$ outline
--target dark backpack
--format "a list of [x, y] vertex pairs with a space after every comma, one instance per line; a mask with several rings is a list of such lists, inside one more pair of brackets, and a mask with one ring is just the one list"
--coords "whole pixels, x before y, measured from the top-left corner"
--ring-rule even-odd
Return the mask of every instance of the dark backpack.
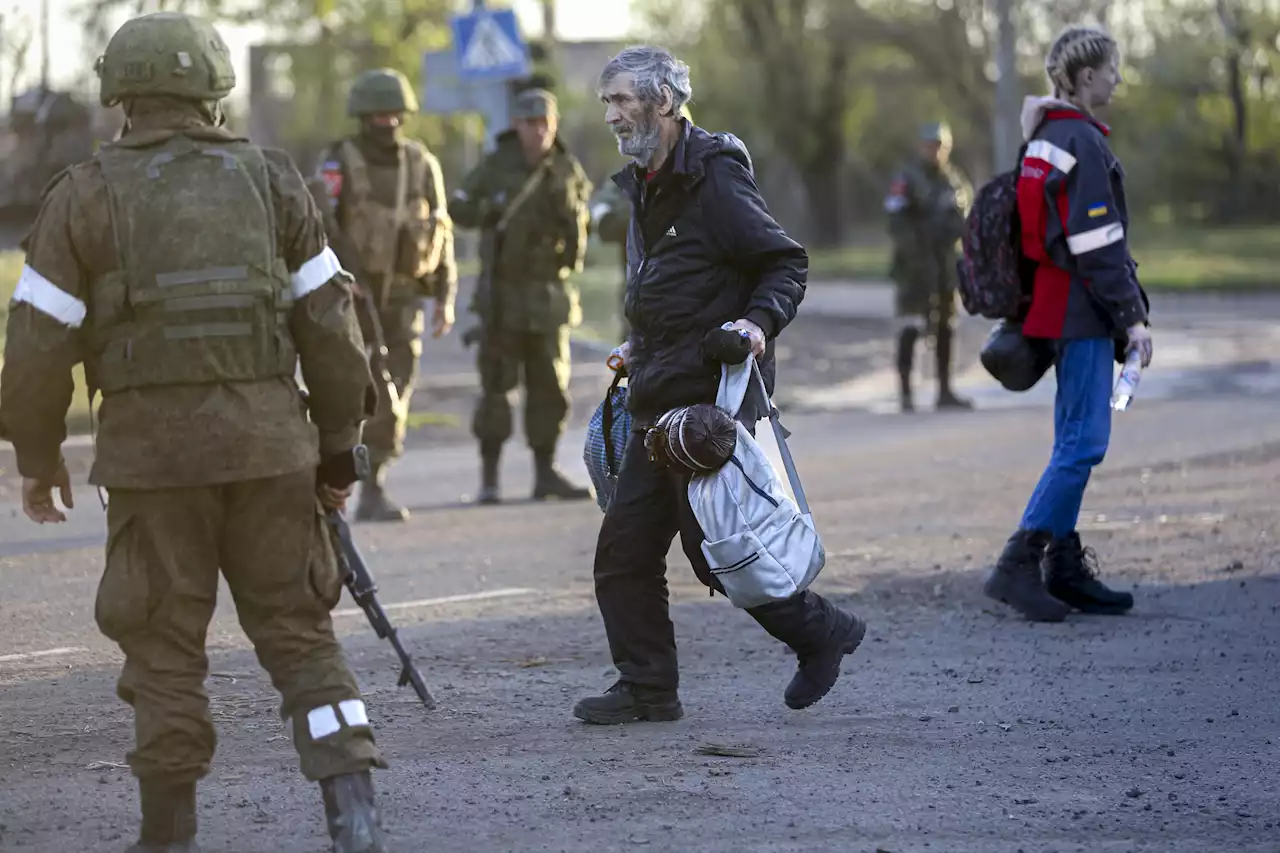
[[1025, 146], [1019, 152], [1017, 168], [998, 175], [982, 186], [968, 215], [962, 242], [963, 253], [957, 264], [958, 287], [963, 306], [968, 313], [990, 319], [1022, 320], [1030, 304], [1035, 265], [1021, 251], [1021, 230], [1017, 204], [1017, 187]]

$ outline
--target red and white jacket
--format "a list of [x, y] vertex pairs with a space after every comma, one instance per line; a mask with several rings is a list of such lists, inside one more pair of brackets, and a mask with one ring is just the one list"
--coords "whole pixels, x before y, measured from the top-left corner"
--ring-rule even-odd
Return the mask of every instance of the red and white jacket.
[[1070, 104], [1047, 98], [1027, 98], [1022, 115], [1023, 136], [1028, 140], [1017, 187], [1023, 253], [1036, 264], [1033, 300], [1022, 330], [1029, 337], [1068, 339], [1122, 336], [1127, 328], [1146, 319], [1146, 308], [1127, 245], [1128, 218], [1121, 166], [1107, 144], [1108, 128]]

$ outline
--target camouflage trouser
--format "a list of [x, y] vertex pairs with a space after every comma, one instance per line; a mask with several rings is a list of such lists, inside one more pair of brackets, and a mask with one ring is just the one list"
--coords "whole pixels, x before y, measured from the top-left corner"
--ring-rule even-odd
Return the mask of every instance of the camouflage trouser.
[[126, 657], [117, 694], [134, 708], [136, 744], [127, 757], [134, 776], [182, 782], [205, 776], [215, 751], [216, 739], [204, 683], [209, 671], [204, 642], [217, 599], [219, 568], [229, 584], [243, 629], [282, 699], [281, 716], [290, 722], [303, 776], [313, 781], [382, 765], [358, 686], [333, 632], [330, 611], [340, 598], [342, 585], [328, 532], [315, 495], [315, 473], [310, 469], [284, 476], [217, 486], [150, 490], [110, 489], [106, 567], [97, 595], [95, 616], [102, 633], [119, 644]]
[[504, 331], [493, 340], [482, 339], [479, 346], [478, 363], [481, 385], [481, 396], [473, 417], [473, 433], [483, 444], [498, 445], [506, 441], [513, 432], [510, 395], [519, 385], [522, 373], [525, 387], [524, 430], [529, 446], [535, 450], [552, 450], [563, 432], [570, 408], [568, 389], [570, 376], [569, 327], [563, 326], [551, 333]]
[[[417, 376], [422, 349], [422, 341], [425, 325], [421, 298], [417, 291], [401, 287], [393, 290], [379, 315], [388, 351], [387, 367], [404, 407], [402, 411], [407, 415]], [[364, 424], [363, 440], [369, 450], [373, 464], [382, 464], [403, 454], [407, 423], [404, 417], [397, 418], [384, 392], [385, 386], [378, 381], [379, 396], [377, 413]], [[375, 338], [368, 332], [365, 340], [371, 344]]]

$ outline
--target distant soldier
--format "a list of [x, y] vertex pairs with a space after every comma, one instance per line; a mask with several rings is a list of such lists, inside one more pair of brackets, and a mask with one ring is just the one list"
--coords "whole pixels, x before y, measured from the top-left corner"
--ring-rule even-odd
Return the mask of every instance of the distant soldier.
[[[387, 368], [399, 397], [398, 407], [382, 392], [377, 413], [364, 428], [364, 441], [370, 450], [371, 476], [362, 484], [356, 519], [369, 521], [396, 521], [408, 519], [408, 512], [388, 498], [384, 485], [390, 463], [403, 454], [408, 412], [420, 361], [424, 328], [423, 297], [434, 299], [433, 336], [447, 335], [453, 324], [457, 274], [441, 165], [423, 144], [403, 134], [404, 115], [419, 108], [412, 88], [405, 77], [393, 69], [376, 69], [361, 74], [350, 88], [347, 113], [361, 122], [357, 134], [333, 144], [322, 155], [312, 184], [321, 199], [333, 245], [345, 268], [354, 273], [368, 305], [375, 305], [388, 353]], [[361, 314], [367, 341], [374, 341], [367, 309]]]
[[[236, 85], [229, 49], [212, 25], [180, 13], [164, 12], [129, 20], [114, 34], [97, 66], [103, 106], [122, 106], [128, 124], [120, 139], [52, 181], [25, 247], [26, 257], [10, 311], [0, 396], [0, 430], [15, 446], [26, 515], [39, 524], [66, 521], [51, 492], [72, 507], [70, 478], [60, 450], [73, 389], [72, 366], [83, 358], [89, 388], [104, 395], [91, 482], [108, 490], [106, 562], [95, 605], [96, 624], [125, 654], [117, 692], [134, 710], [136, 739], [127, 761], [139, 781], [142, 821], [139, 841], [128, 853], [194, 853], [197, 828], [196, 785], [208, 772], [217, 742], [207, 694], [206, 633], [217, 602], [220, 571], [234, 596], [240, 624], [277, 690], [305, 778], [319, 782], [335, 853], [382, 851], [370, 769], [383, 766], [359, 688], [333, 632], [331, 613], [343, 586], [322, 511], [342, 508], [356, 479], [353, 451], [375, 397], [347, 274], [326, 244], [323, 221], [299, 171], [284, 152], [262, 149], [224, 129], [219, 104]], [[295, 377], [299, 363], [309, 391], [310, 422]]]
[[897, 344], [897, 364], [900, 377], [901, 408], [905, 411], [914, 411], [911, 383], [915, 345], [922, 333], [935, 335], [938, 382], [937, 408], [971, 409], [973, 403], [956, 395], [951, 389], [951, 373], [956, 292], [955, 269], [958, 240], [962, 237], [965, 217], [972, 198], [972, 187], [949, 161], [953, 138], [946, 124], [934, 123], [922, 127], [919, 155], [896, 175], [885, 201], [893, 247], [891, 276], [897, 285], [896, 308], [900, 329]]
[[498, 474], [501, 449], [512, 433], [511, 395], [523, 374], [526, 396], [524, 430], [535, 459], [534, 499], [591, 499], [591, 490], [572, 485], [554, 465], [556, 448], [569, 412], [570, 328], [582, 322], [578, 293], [569, 277], [582, 269], [586, 248], [589, 199], [592, 187], [579, 162], [557, 138], [558, 115], [556, 98], [547, 90], [529, 89], [517, 96], [513, 111], [514, 127], [498, 136], [497, 148], [466, 177], [450, 208], [459, 227], [482, 229], [482, 273], [472, 308], [480, 319], [478, 365], [482, 390], [472, 424], [482, 458], [481, 504], [500, 501]]

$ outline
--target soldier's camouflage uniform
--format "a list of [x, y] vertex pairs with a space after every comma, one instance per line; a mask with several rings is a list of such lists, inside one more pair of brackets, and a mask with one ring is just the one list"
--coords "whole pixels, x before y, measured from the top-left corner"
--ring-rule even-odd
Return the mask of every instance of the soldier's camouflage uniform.
[[[585, 256], [591, 184], [578, 160], [558, 141], [538, 165], [530, 166], [514, 130], [499, 135], [496, 150], [467, 176], [450, 204], [454, 221], [459, 227], [489, 229], [505, 219], [497, 257], [483, 259], [493, 284], [489, 305], [478, 300], [471, 305], [486, 330], [479, 341], [478, 364], [482, 393], [473, 417], [473, 432], [479, 441], [483, 465], [482, 500], [496, 500], [498, 457], [513, 428], [510, 395], [523, 380], [525, 392], [524, 431], [536, 462], [535, 496], [590, 497], [590, 492], [570, 486], [554, 467], [555, 450], [569, 413], [570, 329], [582, 322], [578, 292], [570, 276], [581, 271]], [[540, 169], [542, 177], [521, 204], [508, 208]]]
[[[407, 517], [407, 512], [386, 498], [384, 486], [389, 463], [403, 454], [408, 412], [418, 373], [424, 329], [423, 298], [431, 298], [452, 313], [457, 281], [452, 232], [440, 163], [421, 143], [400, 134], [382, 138], [363, 120], [359, 133], [328, 146], [320, 157], [311, 186], [325, 216], [328, 232], [336, 254], [372, 297], [387, 347], [387, 368], [400, 401], [394, 408], [388, 395], [381, 392], [377, 413], [365, 425], [363, 434], [373, 469], [362, 490], [357, 517], [366, 520], [393, 520]], [[402, 112], [418, 108], [411, 89], [397, 72], [382, 69], [364, 74], [353, 86], [348, 111], [357, 119], [379, 111]], [[366, 341], [374, 342], [373, 330], [362, 307], [361, 315]]]
[[[916, 339], [931, 332], [935, 337], [940, 406], [965, 406], [967, 402], [951, 393], [950, 380], [955, 313], [957, 249], [972, 196], [971, 184], [948, 162], [936, 163], [919, 156], [897, 172], [885, 200], [893, 249], [891, 275], [896, 284], [896, 312], [899, 319], [898, 364], [904, 408], [913, 408], [910, 383]], [[942, 125], [927, 125], [921, 137], [926, 141], [938, 141], [949, 146], [949, 131]]]
[[[330, 614], [343, 588], [316, 490], [319, 460], [351, 451], [375, 399], [347, 276], [326, 244], [322, 220], [302, 177], [286, 153], [262, 149], [216, 125], [216, 101], [163, 95], [110, 96], [138, 74], [128, 71], [129, 56], [152, 55], [157, 66], [207, 51], [218, 94], [235, 84], [228, 55], [212, 26], [167, 12], [127, 22], [109, 46], [102, 69], [104, 105], [125, 102], [130, 124], [119, 140], [53, 179], [24, 247], [26, 256], [9, 315], [0, 396], [0, 431], [13, 443], [21, 476], [49, 483], [60, 467], [74, 365], [83, 361], [90, 386], [103, 396], [91, 481], [108, 492], [106, 564], [94, 607], [97, 624], [125, 653], [117, 694], [134, 708], [136, 744], [127, 759], [142, 788], [143, 851], [167, 849], [195, 833], [194, 782], [208, 773], [216, 738], [204, 684], [208, 671], [205, 642], [223, 572], [235, 600], [239, 621], [276, 688], [305, 777], [322, 782], [383, 766], [357, 684], [334, 635]], [[310, 419], [295, 379], [298, 362], [310, 394]], [[174, 40], [189, 52], [163, 53]]]

